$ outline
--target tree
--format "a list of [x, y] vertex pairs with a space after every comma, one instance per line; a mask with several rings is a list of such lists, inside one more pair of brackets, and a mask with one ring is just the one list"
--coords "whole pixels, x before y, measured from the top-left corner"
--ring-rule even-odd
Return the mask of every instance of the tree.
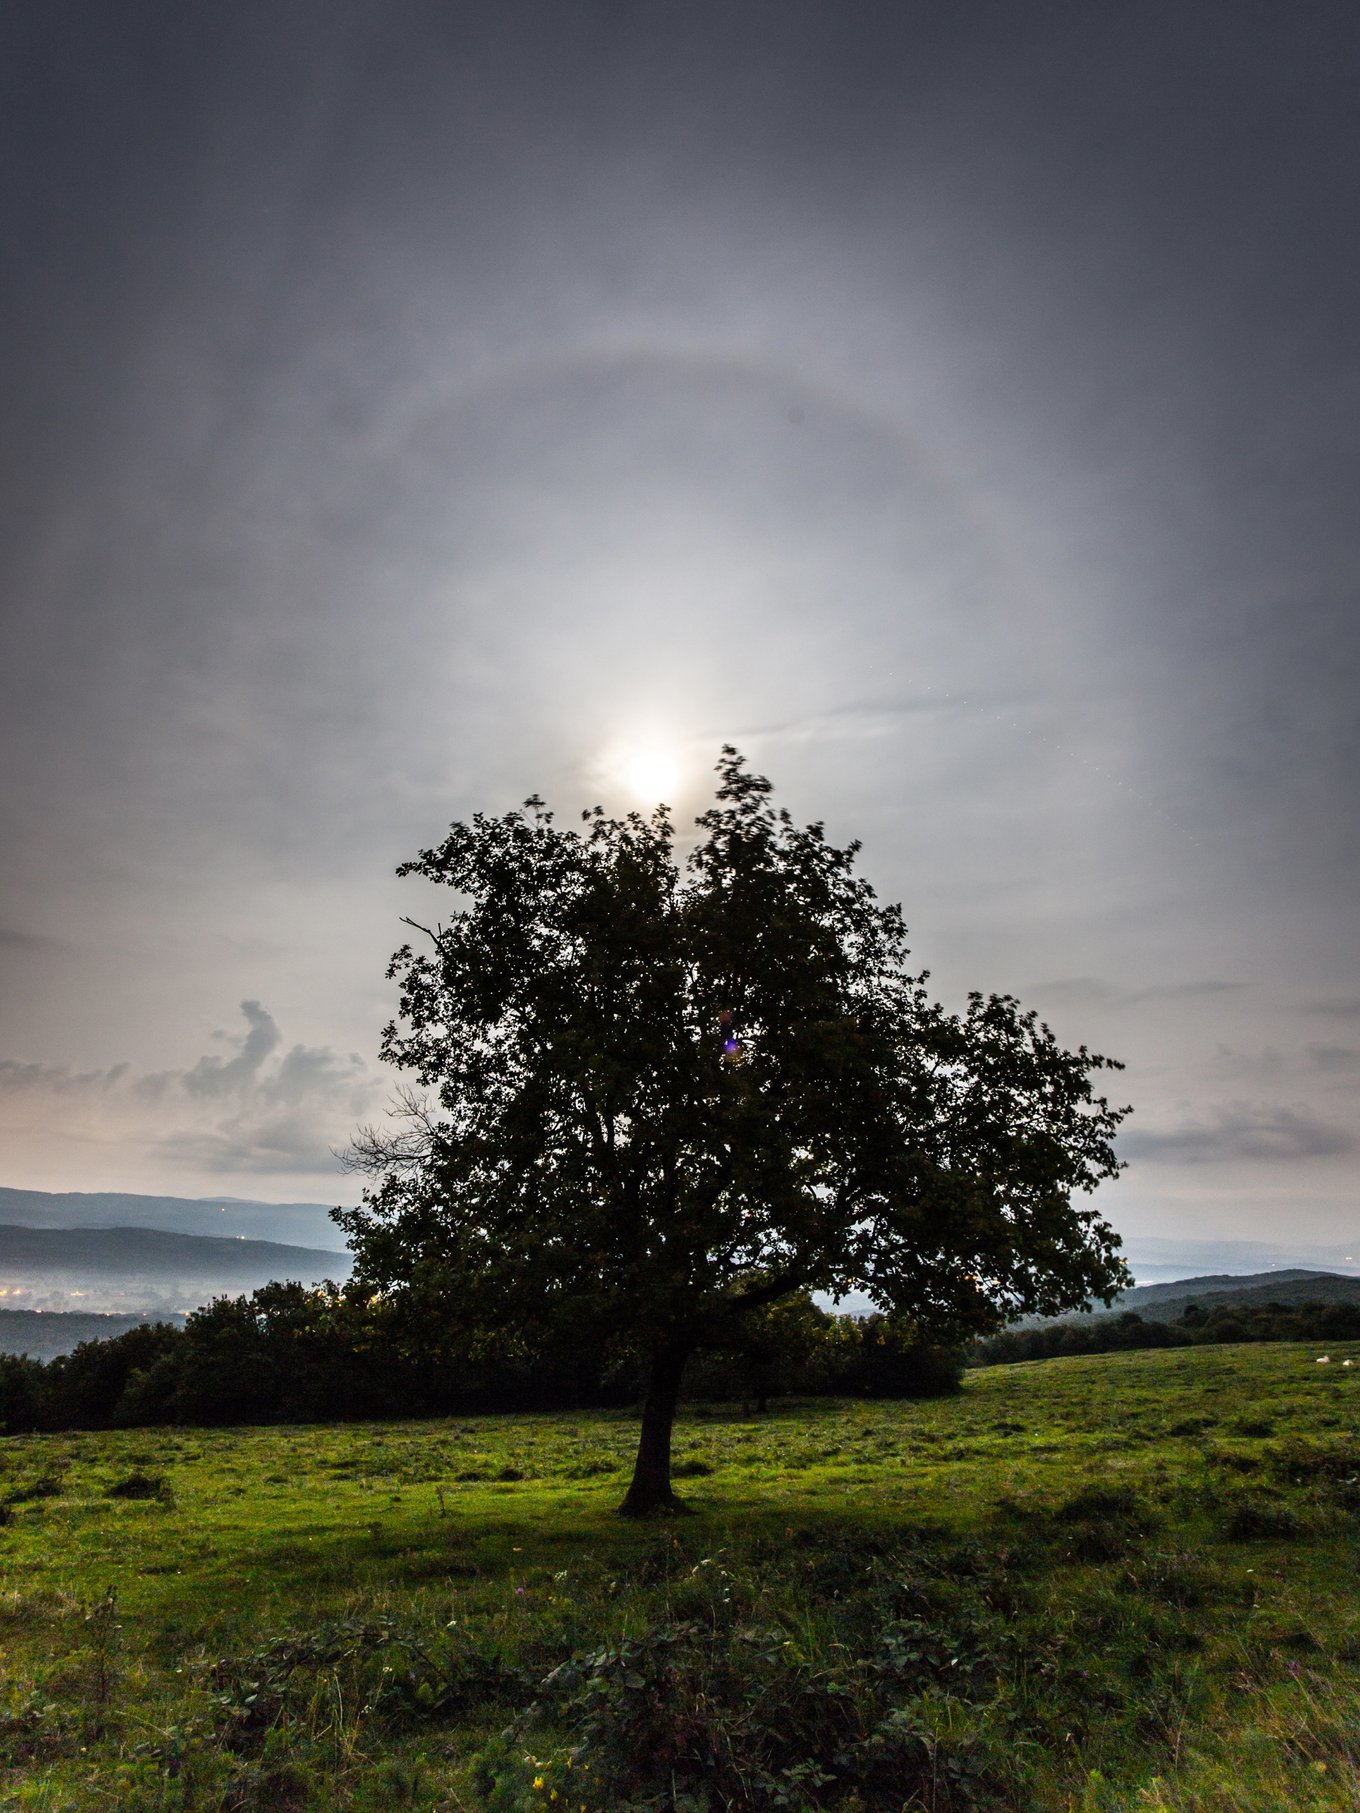
[[1124, 1112], [1094, 1094], [1090, 1076], [1110, 1063], [1081, 1049], [1071, 1054], [1011, 997], [971, 995], [962, 1015], [945, 1012], [908, 968], [903, 917], [854, 872], [859, 846], [832, 847], [819, 822], [801, 828], [769, 803], [770, 785], [725, 746], [716, 803], [696, 822], [702, 837], [680, 867], [668, 809], [614, 820], [595, 807], [579, 832], [559, 829], [539, 798], [498, 819], [479, 814], [397, 871], [451, 888], [457, 903], [447, 922], [412, 926], [429, 947], [401, 946], [387, 971], [400, 985], [399, 1018], [384, 1030], [382, 1057], [408, 1075], [394, 1132], [361, 1130], [350, 1163], [374, 1178], [359, 1209], [334, 1212], [354, 1248], [356, 1286], [496, 1339], [526, 1328], [591, 1346], [635, 1351], [648, 1368], [640, 1440], [624, 1514], [681, 1508], [670, 1487], [670, 1436], [686, 1360], [699, 1348], [729, 1348], [739, 1322], [800, 1291], [863, 1292], [886, 1310], [912, 1318], [924, 1339], [989, 1332], [1022, 1313], [1053, 1314], [1127, 1287], [1116, 1235], [1093, 1209], [1072, 1201], [1120, 1168], [1110, 1143]]

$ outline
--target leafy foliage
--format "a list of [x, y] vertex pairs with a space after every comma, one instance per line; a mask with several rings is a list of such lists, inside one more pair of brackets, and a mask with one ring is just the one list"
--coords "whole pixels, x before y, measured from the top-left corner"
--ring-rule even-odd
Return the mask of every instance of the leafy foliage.
[[809, 1657], [783, 1627], [669, 1622], [567, 1661], [542, 1681], [539, 1699], [513, 1730], [516, 1739], [545, 1726], [569, 1729], [575, 1742], [547, 1757], [494, 1745], [480, 1773], [491, 1807], [533, 1805], [534, 1785], [592, 1813], [658, 1813], [680, 1807], [692, 1813], [846, 1805], [850, 1793], [863, 1812], [892, 1813], [916, 1796], [942, 1813], [996, 1804], [994, 1763], [968, 1738], [937, 1742], [929, 1698], [947, 1687], [956, 1697], [995, 1688], [995, 1658], [969, 1654], [967, 1641], [914, 1619], [874, 1619], [870, 1607], [855, 1607], [869, 1614], [869, 1628], [836, 1655]]

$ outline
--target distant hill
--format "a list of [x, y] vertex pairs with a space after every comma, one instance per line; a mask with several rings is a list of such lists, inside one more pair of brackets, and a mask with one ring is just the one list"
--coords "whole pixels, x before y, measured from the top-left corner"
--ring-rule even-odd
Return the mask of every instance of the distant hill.
[[160, 1318], [149, 1315], [0, 1309], [0, 1354], [27, 1354], [30, 1358], [45, 1360], [69, 1353], [83, 1342], [109, 1340], [125, 1333], [132, 1328], [153, 1320], [164, 1320], [182, 1324], [184, 1317], [171, 1312]]
[[1132, 1311], [1147, 1321], [1178, 1322], [1191, 1302], [1210, 1307], [1227, 1303], [1254, 1306], [1319, 1302], [1360, 1302], [1360, 1277], [1294, 1268], [1247, 1274], [1213, 1274], [1139, 1286], [1124, 1293], [1109, 1308], [1099, 1305], [1057, 1317], [1026, 1317], [1011, 1325], [1016, 1328], [1033, 1328], [1068, 1322], [1086, 1323]]
[[317, 1266], [333, 1265], [337, 1259], [348, 1260], [348, 1254], [265, 1241], [182, 1234], [135, 1226], [104, 1228], [45, 1228], [0, 1224], [0, 1266], [8, 1272], [16, 1266], [130, 1268], [146, 1273], [175, 1272], [189, 1268], [244, 1276], [265, 1267], [301, 1268], [284, 1272], [274, 1269], [271, 1276], [300, 1276]]
[[1110, 1310], [1096, 1310], [1095, 1315], [1134, 1312], [1149, 1321], [1179, 1322], [1189, 1304], [1261, 1306], [1272, 1303], [1289, 1304], [1332, 1302], [1360, 1303], [1360, 1277], [1295, 1269], [1237, 1276], [1220, 1274], [1137, 1287], [1125, 1293]]
[[84, 1310], [138, 1315], [190, 1310], [221, 1294], [244, 1294], [273, 1281], [297, 1280], [307, 1285], [349, 1274], [349, 1253], [257, 1240], [176, 1233], [144, 1227], [44, 1228], [0, 1224], [0, 1293], [6, 1307], [40, 1310]]
[[118, 1193], [57, 1193], [0, 1187], [0, 1223], [38, 1228], [94, 1229], [139, 1227], [189, 1235], [247, 1238], [342, 1252], [345, 1242], [326, 1205], [314, 1203], [269, 1203], [230, 1198], [197, 1199]]
[[1222, 1274], [1240, 1277], [1302, 1268], [1336, 1274], [1360, 1274], [1360, 1234], [1344, 1244], [1318, 1245], [1297, 1241], [1279, 1242], [1196, 1239], [1131, 1234], [1123, 1240], [1123, 1255], [1137, 1277], [1146, 1282], [1182, 1282], [1192, 1278]]

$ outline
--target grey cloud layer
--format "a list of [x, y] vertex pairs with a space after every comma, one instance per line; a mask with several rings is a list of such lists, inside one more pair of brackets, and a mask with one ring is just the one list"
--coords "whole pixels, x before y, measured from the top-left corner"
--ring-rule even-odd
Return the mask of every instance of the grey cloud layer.
[[1087, 976], [1052, 981], [1036, 985], [1032, 991], [1037, 1000], [1061, 1004], [1090, 1005], [1117, 1009], [1137, 1006], [1145, 1003], [1187, 1001], [1220, 995], [1241, 988], [1241, 983], [1210, 979], [1160, 984], [1142, 988], [1134, 988]]
[[104, 1094], [124, 1080], [131, 1069], [127, 1064], [119, 1064], [105, 1070], [77, 1072], [66, 1066], [23, 1062], [4, 1058], [0, 1063], [0, 1094], [26, 1094], [32, 1092], [47, 1092], [64, 1096], [79, 1096], [83, 1094]]
[[1275, 1163], [1332, 1158], [1355, 1153], [1358, 1139], [1350, 1129], [1331, 1124], [1306, 1112], [1283, 1107], [1242, 1103], [1214, 1111], [1203, 1120], [1166, 1130], [1134, 1128], [1120, 1136], [1119, 1146], [1121, 1157], [1163, 1164], [1181, 1162], [1194, 1165], [1243, 1161]]
[[[1360, 14], [1337, 7], [916, 5], [462, 6], [40, 6], [0, 12], [0, 206], [14, 324], [0, 340], [0, 451], [12, 530], [0, 548], [0, 995], [8, 1049], [50, 1061], [0, 1065], [0, 1101], [26, 1104], [32, 1185], [55, 1160], [40, 1101], [105, 1103], [96, 1164], [118, 1165], [117, 1127], [186, 1171], [286, 1169], [342, 1139], [387, 1014], [381, 972], [404, 901], [390, 871], [454, 818], [543, 792], [565, 815], [597, 799], [611, 739], [656, 737], [686, 757], [684, 824], [723, 740], [740, 741], [794, 813], [864, 842], [864, 864], [950, 999], [973, 985], [1031, 993], [1064, 1036], [1122, 1056], [1158, 1183], [1298, 1152], [1349, 1201], [1349, 1152], [1326, 1133], [1360, 1003], [1353, 921], [1360, 867], [1358, 423], [1351, 392], [1360, 253], [1338, 224], [1360, 215], [1360, 130], [1352, 93]], [[190, 1050], [221, 1001], [247, 997], [243, 1036], [171, 1072], [158, 1053]], [[1223, 1101], [1234, 1068], [1259, 1109]]]

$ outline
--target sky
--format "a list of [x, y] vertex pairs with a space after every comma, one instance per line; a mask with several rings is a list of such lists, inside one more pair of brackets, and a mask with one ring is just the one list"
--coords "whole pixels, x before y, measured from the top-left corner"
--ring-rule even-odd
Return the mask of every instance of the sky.
[[396, 1000], [384, 966], [424, 898], [393, 870], [457, 819], [542, 794], [561, 816], [669, 802], [686, 825], [705, 806], [720, 745], [735, 742], [798, 820], [821, 819], [908, 922], [913, 954], [949, 1006], [973, 989], [1013, 992], [1063, 1039], [1122, 1059], [1128, 1169], [1096, 1202], [1125, 1235], [1346, 1240], [1359, 1233], [1360, 951], [1357, 947], [1360, 194], [1359, 13], [1349, 4], [1014, 4], [1014, 0], [533, 0], [233, 0], [13, 0], [0, 13], [0, 841], [0, 1184], [349, 1203], [359, 1192], [333, 1155], [393, 1094], [376, 1048]]

